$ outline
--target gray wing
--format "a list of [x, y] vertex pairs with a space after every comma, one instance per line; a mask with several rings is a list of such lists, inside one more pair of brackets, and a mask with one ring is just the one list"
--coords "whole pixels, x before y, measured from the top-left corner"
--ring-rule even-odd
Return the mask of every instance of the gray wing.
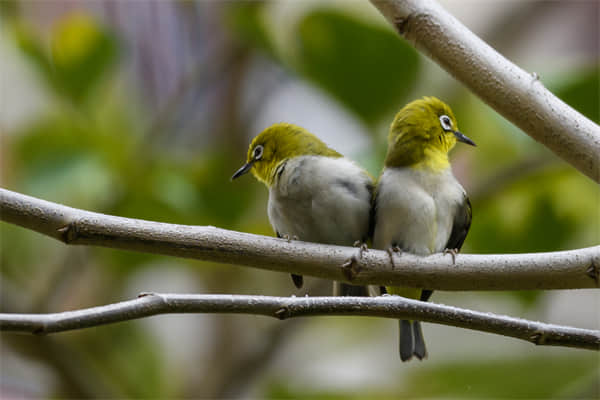
[[[453, 222], [453, 225], [449, 240], [446, 245], [446, 249], [454, 250], [455, 249], [460, 250], [464, 242], [470, 228], [472, 217], [472, 207], [469, 198], [465, 195], [463, 203], [458, 209]], [[433, 292], [432, 290], [424, 289], [422, 292], [420, 300], [423, 301], [428, 301]]]
[[472, 217], [472, 207], [469, 198], [465, 195], [463, 203], [458, 209], [453, 222], [453, 225], [449, 240], [446, 245], [446, 249], [455, 249], [460, 250], [464, 242], [470, 228]]

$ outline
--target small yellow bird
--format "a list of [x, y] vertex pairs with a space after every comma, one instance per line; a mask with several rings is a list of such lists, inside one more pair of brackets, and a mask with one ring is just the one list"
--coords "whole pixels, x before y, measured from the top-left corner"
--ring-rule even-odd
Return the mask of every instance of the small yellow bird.
[[[371, 223], [370, 217], [372, 196], [374, 185], [372, 177], [355, 163], [329, 147], [314, 135], [299, 126], [280, 122], [266, 129], [253, 139], [248, 149], [247, 162], [232, 176], [232, 180], [250, 171], [257, 179], [265, 184], [269, 190], [268, 217], [278, 237], [297, 238], [304, 241], [350, 246], [359, 241], [364, 243], [369, 238]], [[334, 287], [334, 295], [367, 295], [366, 288], [337, 283]], [[292, 280], [299, 289], [303, 283], [303, 276], [292, 274]]]
[[[388, 250], [393, 262], [393, 251], [400, 250], [423, 256], [448, 250], [454, 253], [460, 250], [471, 224], [471, 205], [465, 191], [453, 175], [448, 158], [448, 153], [458, 141], [474, 146], [474, 142], [459, 131], [456, 120], [450, 107], [435, 97], [424, 97], [408, 104], [398, 112], [391, 126], [388, 138], [388, 150], [383, 169], [376, 188], [374, 203], [375, 223], [373, 239], [373, 248]], [[427, 354], [420, 323], [416, 321], [401, 320], [400, 325], [400, 356], [403, 362], [411, 359], [413, 355], [422, 360]], [[432, 291], [412, 288], [387, 287], [380, 290], [387, 293], [425, 301], [431, 296]]]

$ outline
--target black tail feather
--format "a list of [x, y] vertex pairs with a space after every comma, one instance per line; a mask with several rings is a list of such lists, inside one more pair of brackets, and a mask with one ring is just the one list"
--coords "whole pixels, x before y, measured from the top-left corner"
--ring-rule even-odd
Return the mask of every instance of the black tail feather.
[[427, 352], [424, 340], [420, 322], [418, 321], [413, 321], [412, 326], [413, 330], [414, 342], [414, 348], [413, 354], [420, 360], [421, 360], [427, 357]]
[[414, 350], [413, 331], [411, 327], [411, 321], [405, 320], [399, 320], [400, 334], [400, 341], [399, 345], [400, 357], [402, 361], [407, 361], [411, 359], [413, 355]]
[[421, 360], [427, 357], [427, 352], [423, 336], [420, 321], [399, 320], [400, 334], [400, 340], [399, 347], [400, 357], [403, 362], [410, 360], [414, 356], [420, 360]]
[[348, 296], [365, 297], [369, 297], [368, 287], [364, 286], [357, 286], [339, 282], [334, 282], [334, 296]]
[[303, 275], [291, 274], [291, 277], [294, 284], [296, 288], [300, 289], [303, 285]]

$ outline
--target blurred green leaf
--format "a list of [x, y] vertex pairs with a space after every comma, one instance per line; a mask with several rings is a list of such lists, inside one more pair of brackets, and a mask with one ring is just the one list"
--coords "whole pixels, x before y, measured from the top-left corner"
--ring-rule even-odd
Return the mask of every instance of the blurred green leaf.
[[8, 19], [13, 18], [18, 14], [19, 10], [19, 4], [18, 0], [2, 0], [0, 3], [0, 19], [4, 21]]
[[94, 20], [86, 14], [80, 13], [73, 13], [61, 19], [54, 29], [51, 40], [51, 51], [57, 86], [75, 102], [79, 102], [86, 97], [102, 75], [115, 59], [117, 46], [116, 39], [105, 30]]
[[266, 28], [262, 15], [265, 3], [257, 1], [245, 2], [240, 1], [236, 2], [232, 2], [229, 8], [226, 21], [231, 27], [234, 32], [237, 33], [237, 37], [246, 44], [259, 49], [274, 58], [276, 53], [273, 42]]
[[53, 75], [50, 59], [42, 44], [33, 27], [27, 24], [20, 22], [16, 22], [13, 26], [13, 31], [16, 43], [18, 47], [28, 59], [32, 62], [33, 66], [37, 69], [50, 86], [52, 85]]
[[[424, 370], [414, 374], [406, 380], [409, 384], [407, 391], [407, 396], [458, 398], [480, 398], [484, 397], [499, 398], [547, 398], [556, 397], [587, 375], [593, 375], [598, 373], [598, 363], [596, 354], [585, 354], [578, 356], [572, 354], [568, 357], [536, 357], [507, 360], [473, 361], [452, 363], [444, 366], [435, 366], [428, 370]], [[596, 397], [599, 394], [596, 387]]]
[[164, 378], [164, 364], [157, 349], [158, 344], [139, 323], [125, 323], [121, 324], [104, 326], [92, 332], [76, 332], [71, 334], [81, 352], [91, 357], [88, 360], [104, 378], [119, 388], [127, 398], [166, 398], [168, 391], [168, 380]]
[[[474, 204], [473, 223], [466, 241], [469, 251], [477, 253], [510, 253], [548, 251], [555, 251], [576, 246], [586, 246], [593, 245], [597, 239], [594, 234], [594, 224], [589, 225], [589, 219], [598, 216], [597, 204], [589, 201], [598, 195], [598, 188], [576, 172], [560, 168], [542, 171], [522, 180], [515, 179], [514, 183], [508, 188], [494, 197]], [[567, 195], [567, 193], [577, 193], [578, 195]]]
[[91, 91], [99, 82], [101, 77], [114, 62], [117, 55], [117, 42], [115, 37], [102, 27], [89, 15], [81, 13], [73, 13], [61, 18], [53, 28], [50, 40], [50, 50], [48, 51], [34, 28], [23, 24], [15, 24], [15, 34], [18, 46], [29, 58], [41, 73], [48, 85], [71, 102], [78, 104], [85, 101]]
[[350, 16], [335, 11], [319, 10], [309, 14], [300, 21], [297, 34], [299, 47], [299, 57], [300, 69], [305, 75], [346, 105], [369, 123], [375, 123], [393, 109], [398, 108], [401, 101], [410, 91], [416, 79], [419, 68], [419, 57], [413, 48], [403, 41], [392, 31], [376, 25], [372, 25]]
[[600, 123], [600, 76], [597, 66], [587, 71], [578, 74], [574, 74], [575, 78], [571, 82], [555, 91], [558, 97], [596, 123]]

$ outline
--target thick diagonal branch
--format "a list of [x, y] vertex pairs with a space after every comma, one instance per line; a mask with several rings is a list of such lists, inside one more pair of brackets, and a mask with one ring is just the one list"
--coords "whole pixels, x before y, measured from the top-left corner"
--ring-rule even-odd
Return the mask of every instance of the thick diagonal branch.
[[567, 105], [545, 88], [536, 75], [523, 70], [505, 58], [464, 26], [454, 17], [432, 0], [371, 0], [371, 2], [396, 29], [407, 40], [464, 84], [485, 102], [532, 137], [596, 182], [600, 182], [600, 127]]
[[403, 298], [398, 296], [386, 296], [373, 298], [353, 297], [281, 297], [234, 295], [206, 295], [162, 294], [152, 293], [143, 295], [137, 299], [104, 306], [52, 314], [0, 314], [0, 330], [25, 333], [46, 334], [107, 324], [162, 314], [185, 313], [224, 313], [261, 315], [284, 319], [302, 316], [367, 316], [400, 319], [413, 319], [504, 335], [528, 341], [538, 345], [564, 346], [595, 350], [600, 350], [600, 331], [574, 328], [536, 322]]
[[234, 264], [276, 271], [289, 272], [358, 284], [373, 284], [396, 285], [444, 290], [502, 290], [592, 288], [599, 287], [600, 246], [562, 252], [523, 254], [481, 255], [459, 254], [454, 264], [451, 256], [441, 254], [424, 257], [418, 257], [406, 253], [395, 256], [393, 266], [386, 251], [368, 250], [358, 256], [359, 250], [354, 248], [286, 240], [226, 230], [208, 226], [192, 226], [169, 224], [111, 216], [75, 209], [6, 190], [0, 188], [0, 216], [2, 220], [33, 230], [70, 244], [91, 245]]

